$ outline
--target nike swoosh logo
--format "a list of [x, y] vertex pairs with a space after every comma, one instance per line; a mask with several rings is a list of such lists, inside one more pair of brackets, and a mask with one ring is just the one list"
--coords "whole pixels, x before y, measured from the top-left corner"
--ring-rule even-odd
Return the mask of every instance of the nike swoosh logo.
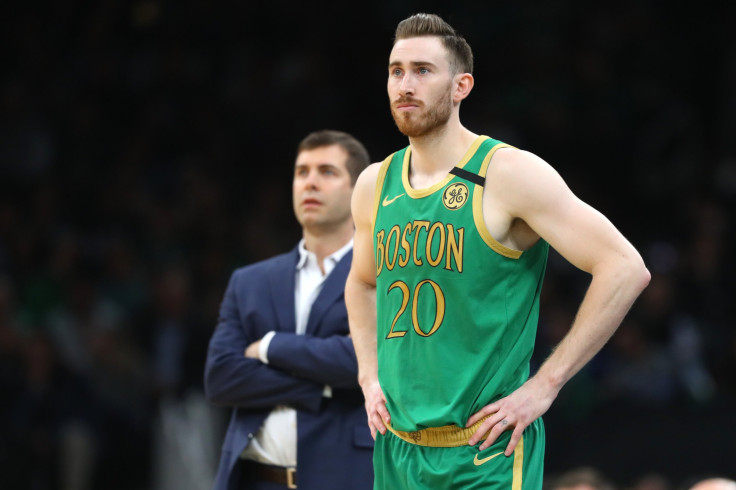
[[401, 197], [406, 193], [401, 193], [403, 194], [398, 195], [391, 199], [388, 199], [386, 196], [384, 199], [382, 203], [382, 204], [384, 207], [389, 205], [393, 202], [400, 197]]
[[476, 466], [479, 466], [504, 453], [503, 452], [503, 451], [494, 454], [485, 458], [481, 459], [478, 458], [478, 454], [475, 455], [473, 462]]

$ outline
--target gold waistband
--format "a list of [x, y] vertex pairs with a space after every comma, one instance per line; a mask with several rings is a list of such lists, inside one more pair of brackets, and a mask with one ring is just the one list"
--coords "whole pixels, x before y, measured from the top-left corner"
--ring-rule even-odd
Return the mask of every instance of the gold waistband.
[[[438, 427], [432, 427], [410, 432], [400, 431], [395, 429], [388, 423], [385, 424], [389, 431], [401, 439], [409, 443], [422, 446], [433, 447], [456, 447], [468, 445], [468, 440], [478, 429], [482, 423], [492, 415], [487, 415], [471, 426], [466, 428], [460, 427], [456, 425], [450, 425]], [[488, 432], [483, 437], [484, 440], [488, 435]]]

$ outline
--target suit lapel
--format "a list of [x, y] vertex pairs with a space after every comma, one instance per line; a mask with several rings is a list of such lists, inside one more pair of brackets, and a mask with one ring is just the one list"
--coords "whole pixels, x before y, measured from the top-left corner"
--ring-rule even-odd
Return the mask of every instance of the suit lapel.
[[291, 252], [283, 256], [283, 260], [275, 262], [269, 274], [268, 281], [275, 310], [277, 319], [277, 330], [282, 331], [294, 332], [296, 330], [295, 315], [295, 281], [296, 265], [299, 257], [297, 248], [294, 248]]
[[346, 279], [350, 268], [352, 256], [352, 250], [350, 250], [341, 259], [324, 282], [322, 290], [312, 305], [306, 329], [306, 333], [314, 334], [316, 329], [327, 310], [337, 301], [343, 298]]

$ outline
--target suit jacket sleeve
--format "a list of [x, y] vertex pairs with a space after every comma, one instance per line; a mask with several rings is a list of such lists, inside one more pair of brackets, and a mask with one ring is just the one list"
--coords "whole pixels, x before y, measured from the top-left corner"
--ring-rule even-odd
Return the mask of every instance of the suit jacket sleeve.
[[247, 268], [233, 272], [221, 305], [218, 324], [210, 340], [205, 369], [205, 391], [210, 403], [223, 406], [235, 406], [250, 409], [270, 409], [279, 404], [286, 404], [313, 412], [318, 411], [322, 400], [323, 384], [309, 381], [272, 366], [264, 365], [260, 360], [244, 358], [245, 348], [251, 343], [262, 338], [265, 332], [275, 329], [275, 316], [271, 310], [273, 301], [266, 296], [265, 289], [256, 285], [260, 282], [257, 273]]
[[[297, 376], [335, 388], [358, 389], [357, 374], [357, 363], [351, 337], [347, 337], [347, 332], [343, 335], [335, 335], [325, 338], [316, 337], [311, 335], [298, 335], [294, 333], [277, 332], [271, 341], [268, 354], [269, 364], [280, 368]], [[343, 328], [347, 329], [347, 320]]]

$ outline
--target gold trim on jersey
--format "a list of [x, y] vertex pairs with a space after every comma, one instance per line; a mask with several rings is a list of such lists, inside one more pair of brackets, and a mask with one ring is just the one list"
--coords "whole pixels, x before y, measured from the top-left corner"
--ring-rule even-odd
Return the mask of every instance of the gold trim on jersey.
[[523, 465], [524, 453], [523, 449], [524, 445], [524, 437], [522, 436], [519, 441], [515, 448], [514, 453], [513, 475], [512, 480], [512, 490], [522, 490], [522, 481]]
[[[485, 243], [494, 251], [503, 256], [513, 259], [519, 259], [524, 252], [512, 249], [503, 245], [495, 239], [487, 228], [483, 215], [482, 201], [483, 199], [484, 187], [475, 184], [473, 195], [473, 216], [476, 228]], [[485, 180], [488, 167], [493, 156], [498, 149], [503, 148], [515, 148], [506, 144], [498, 144], [489, 151], [484, 160], [478, 173]]]
[[[402, 177], [403, 185], [409, 197], [416, 199], [428, 196], [439, 189], [445, 186], [455, 175], [448, 172], [445, 178], [431, 186], [423, 189], [416, 189], [412, 188], [409, 179], [409, 171], [411, 151], [411, 146], [406, 151], [404, 156], [402, 170]], [[477, 137], [456, 167], [463, 168], [476, 152], [478, 147], [486, 140], [491, 138], [482, 135]]]
[[[410, 432], [396, 430], [389, 423], [384, 422], [389, 431], [401, 439], [409, 443], [421, 446], [432, 447], [458, 447], [468, 445], [469, 438], [477, 431], [482, 423], [494, 414], [489, 414], [478, 421], [470, 427], [460, 427], [455, 424], [438, 427], [432, 427]], [[489, 430], [483, 437], [483, 440], [487, 438], [490, 432]]]
[[393, 153], [384, 160], [381, 165], [377, 176], [373, 207], [373, 216], [371, 226], [371, 237], [375, 236], [375, 224], [377, 220], [377, 215], [380, 204], [380, 198], [382, 193], [382, 189], [385, 179], [385, 177], [391, 161], [396, 153]]

